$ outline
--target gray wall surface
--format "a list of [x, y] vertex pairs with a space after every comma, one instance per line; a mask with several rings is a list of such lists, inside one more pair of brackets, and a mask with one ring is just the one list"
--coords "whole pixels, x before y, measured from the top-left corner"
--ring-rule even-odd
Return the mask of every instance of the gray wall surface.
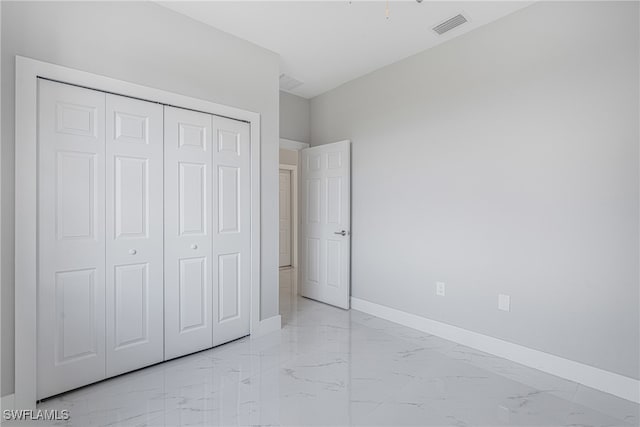
[[309, 143], [310, 137], [309, 100], [286, 92], [280, 91], [280, 138]]
[[[312, 146], [345, 139], [352, 139], [352, 296], [572, 359], [633, 378], [639, 378], [639, 140], [639, 41], [639, 2], [541, 2], [420, 54], [355, 80], [311, 100]], [[497, 311], [498, 293], [511, 295], [511, 312]], [[446, 282], [446, 297], [435, 297], [435, 281]]]
[[152, 3], [132, 2], [43, 2], [10, 2], [2, 1], [2, 147], [2, 248], [1, 280], [2, 304], [2, 396], [13, 392], [14, 346], [14, 322], [13, 318], [14, 280], [14, 99], [15, 55], [20, 55], [236, 107], [260, 113], [262, 118], [261, 141], [261, 193], [262, 213], [261, 281], [262, 285], [261, 318], [278, 315], [278, 220], [279, 108], [279, 58], [275, 54]]
[[279, 158], [280, 164], [294, 165], [294, 166], [298, 164], [298, 158], [299, 152], [297, 151], [290, 150], [281, 148], [279, 154]]

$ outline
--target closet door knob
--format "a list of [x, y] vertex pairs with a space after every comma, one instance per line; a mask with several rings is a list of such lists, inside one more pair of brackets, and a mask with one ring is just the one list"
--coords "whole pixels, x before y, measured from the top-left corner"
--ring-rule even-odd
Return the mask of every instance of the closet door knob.
[[191, 249], [195, 250], [198, 249], [198, 245], [196, 244], [192, 244], [191, 247]]
[[130, 255], [135, 255], [137, 252], [137, 250], [135, 249], [130, 249], [129, 252]]

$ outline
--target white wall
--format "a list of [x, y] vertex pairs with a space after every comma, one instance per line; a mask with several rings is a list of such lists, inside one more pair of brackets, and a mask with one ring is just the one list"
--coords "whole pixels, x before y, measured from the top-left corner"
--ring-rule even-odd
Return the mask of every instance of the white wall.
[[[444, 44], [346, 84], [311, 100], [312, 145], [347, 139], [352, 139], [352, 239], [352, 293], [355, 297], [472, 330], [635, 378], [639, 378], [639, 189], [639, 75], [640, 43], [638, 2], [541, 2]], [[508, 313], [497, 310], [497, 293], [511, 294], [512, 311]], [[435, 281], [446, 282], [446, 297], [435, 297]]]
[[260, 113], [262, 118], [261, 177], [262, 223], [261, 274], [262, 293], [261, 318], [278, 315], [278, 224], [279, 92], [278, 88], [279, 60], [277, 55], [151, 3], [133, 2], [43, 2], [2, 2], [2, 7], [2, 210], [2, 371], [2, 396], [13, 391], [14, 348], [13, 310], [14, 288], [13, 250], [14, 232], [14, 58], [16, 54], [232, 106]]
[[309, 100], [286, 92], [280, 91], [280, 137], [286, 139], [302, 142], [310, 142], [310, 136]]

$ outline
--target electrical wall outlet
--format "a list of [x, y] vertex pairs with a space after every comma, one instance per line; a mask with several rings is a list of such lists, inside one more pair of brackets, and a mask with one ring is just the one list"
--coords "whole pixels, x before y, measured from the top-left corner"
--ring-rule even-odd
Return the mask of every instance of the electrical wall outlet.
[[500, 310], [509, 312], [510, 310], [510, 297], [509, 295], [499, 294], [498, 297], [498, 309]]
[[443, 282], [436, 282], [436, 295], [439, 296], [445, 296], [445, 283]]

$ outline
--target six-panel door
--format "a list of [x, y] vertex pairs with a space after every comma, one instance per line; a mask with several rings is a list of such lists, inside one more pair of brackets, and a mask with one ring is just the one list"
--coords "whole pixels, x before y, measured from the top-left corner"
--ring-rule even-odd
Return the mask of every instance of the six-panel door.
[[165, 107], [165, 303], [165, 358], [169, 359], [211, 347], [213, 338], [212, 325], [212, 224], [212, 120], [211, 115], [172, 107]]
[[250, 175], [250, 136], [248, 123], [43, 80], [39, 82], [38, 137], [38, 354], [37, 397], [41, 399], [115, 375], [235, 339], [250, 333]]
[[38, 347], [37, 398], [46, 397], [103, 379], [106, 375], [105, 338], [105, 93], [39, 80], [38, 151]]
[[116, 375], [158, 362], [163, 360], [163, 193], [162, 187], [163, 173], [163, 116], [162, 105], [110, 94], [106, 98], [106, 319], [107, 376]]
[[218, 345], [249, 334], [250, 326], [250, 254], [251, 248], [250, 145], [250, 132], [248, 123], [211, 115], [213, 122], [214, 149], [213, 164], [214, 170], [213, 181], [213, 345]]
[[350, 141], [345, 141], [302, 149], [302, 182], [304, 187], [302, 209], [303, 243], [302, 248], [302, 296], [314, 299], [346, 309], [349, 309], [350, 277]]

